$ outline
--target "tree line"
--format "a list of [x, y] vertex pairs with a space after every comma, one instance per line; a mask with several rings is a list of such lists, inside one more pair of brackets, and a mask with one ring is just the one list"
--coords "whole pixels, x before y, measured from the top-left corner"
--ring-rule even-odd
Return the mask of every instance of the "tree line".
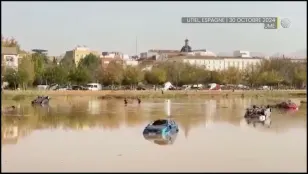
[[11, 88], [15, 88], [19, 87], [24, 89], [41, 84], [79, 85], [83, 85], [90, 82], [97, 82], [106, 85], [136, 85], [141, 82], [144, 84], [159, 85], [169, 81], [176, 86], [180, 86], [186, 84], [206, 84], [210, 83], [227, 84], [241, 84], [253, 87], [264, 85], [274, 86], [277, 85], [283, 85], [301, 88], [306, 84], [306, 77], [307, 67], [305, 63], [297, 62], [293, 62], [288, 59], [274, 59], [262, 60], [258, 65], [251, 65], [242, 70], [232, 67], [222, 71], [211, 71], [188, 64], [177, 62], [159, 62], [154, 65], [151, 70], [144, 70], [145, 66], [140, 65], [136, 66], [125, 66], [115, 61], [111, 61], [105, 68], [101, 64], [100, 58], [92, 54], [88, 55], [81, 60], [77, 67], [72, 60], [63, 59], [59, 64], [56, 60], [48, 60], [45, 54], [34, 53], [21, 59], [18, 70], [10, 69], [7, 68], [3, 80], [9, 82]]
[[[295, 87], [303, 87], [306, 83], [307, 68], [306, 63], [297, 62], [293, 62], [289, 59], [272, 59], [264, 60], [255, 66], [251, 65], [242, 70], [232, 67], [222, 71], [210, 71], [200, 67], [178, 62], [166, 62], [156, 63], [150, 71], [144, 71], [145, 66], [124, 66], [112, 60], [105, 68], [101, 64], [100, 58], [92, 54], [88, 55], [81, 60], [77, 66], [72, 60], [62, 59], [59, 64], [55, 59], [49, 60], [46, 55], [38, 53], [29, 54], [20, 60], [18, 70], [6, 68], [4, 74], [2, 74], [2, 82], [5, 81], [9, 82], [11, 88], [21, 88], [26, 89], [41, 84], [55, 84], [66, 85], [70, 84], [83, 85], [89, 82], [97, 82], [106, 85], [137, 85], [140, 81], [144, 84], [150, 84], [155, 85], [162, 84], [168, 81], [177, 86], [188, 84], [205, 84], [209, 83], [228, 84], [241, 84], [253, 87], [264, 85], [283, 85]], [[21, 48], [17, 40], [13, 38], [6, 38], [1, 36], [2, 46], [12, 47], [16, 47], [19, 53], [26, 53]]]

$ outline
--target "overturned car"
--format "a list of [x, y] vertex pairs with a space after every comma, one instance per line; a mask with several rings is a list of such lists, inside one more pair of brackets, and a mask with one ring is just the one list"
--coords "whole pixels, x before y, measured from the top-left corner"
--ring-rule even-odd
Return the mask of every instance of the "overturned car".
[[271, 123], [271, 122], [270, 118], [272, 110], [269, 106], [263, 107], [265, 106], [259, 107], [253, 105], [253, 107], [249, 108], [246, 109], [246, 113], [245, 113], [244, 117], [246, 120], [247, 124], [253, 124], [253, 126], [256, 126], [257, 123], [261, 123], [263, 125], [267, 125], [269, 127]]
[[50, 97], [48, 96], [38, 96], [37, 98], [31, 101], [31, 104], [34, 105], [36, 104], [37, 106], [37, 104], [41, 105], [45, 105], [49, 104]]

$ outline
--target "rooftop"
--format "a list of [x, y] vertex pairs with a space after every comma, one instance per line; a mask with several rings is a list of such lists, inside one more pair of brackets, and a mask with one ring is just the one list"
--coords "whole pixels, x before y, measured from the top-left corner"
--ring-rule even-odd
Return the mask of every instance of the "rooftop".
[[1, 54], [8, 55], [17, 55], [18, 54], [17, 51], [17, 47], [2, 47], [1, 51], [2, 49]]
[[48, 51], [49, 50], [39, 49], [33, 49], [30, 51], [38, 53], [47, 53]]
[[234, 57], [222, 56], [218, 57], [210, 56], [193, 56], [187, 55], [189, 56], [175, 56], [171, 58], [174, 59], [265, 59], [262, 57]]
[[148, 51], [150, 52], [163, 53], [178, 53], [181, 51], [175, 50], [162, 50], [152, 49]]

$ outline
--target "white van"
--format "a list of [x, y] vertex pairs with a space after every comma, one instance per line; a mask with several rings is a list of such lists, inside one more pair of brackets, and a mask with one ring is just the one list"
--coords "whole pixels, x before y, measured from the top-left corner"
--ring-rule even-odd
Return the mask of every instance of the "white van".
[[86, 86], [88, 90], [96, 91], [101, 90], [102, 90], [102, 85], [97, 83], [88, 83], [90, 84], [86, 84], [88, 85]]

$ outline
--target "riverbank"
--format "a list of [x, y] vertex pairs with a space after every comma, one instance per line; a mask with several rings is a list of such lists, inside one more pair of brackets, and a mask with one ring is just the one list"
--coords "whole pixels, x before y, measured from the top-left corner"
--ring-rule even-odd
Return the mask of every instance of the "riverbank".
[[6, 90], [2, 90], [2, 100], [22, 100], [30, 98], [34, 98], [39, 95], [47, 95], [53, 98], [64, 97], [80, 97], [84, 98], [86, 97], [90, 98], [109, 99], [113, 99], [136, 98], [136, 97], [143, 98], [177, 98], [194, 97], [201, 98], [224, 97], [302, 97], [306, 97], [306, 90], [275, 90], [271, 91], [259, 90], [246, 90], [248, 91], [238, 90], [234, 91], [228, 90], [219, 91], [199, 90], [201, 91], [194, 90], [184, 91], [186, 90], [174, 91], [166, 91], [165, 90], [163, 94], [162, 91], [146, 90], [141, 91], [125, 90], [111, 91], [113, 90], [91, 91], [55, 91], [33, 90], [22, 90], [18, 91]]

